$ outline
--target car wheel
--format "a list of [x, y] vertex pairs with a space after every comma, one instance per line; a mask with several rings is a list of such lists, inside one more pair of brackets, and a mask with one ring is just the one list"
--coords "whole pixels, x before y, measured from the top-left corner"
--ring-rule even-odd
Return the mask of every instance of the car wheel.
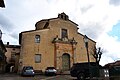
[[33, 78], [35, 75], [32, 75]]
[[55, 72], [54, 76], [58, 75], [56, 74]]
[[85, 80], [85, 75], [83, 73], [79, 73], [77, 77], [78, 80]]

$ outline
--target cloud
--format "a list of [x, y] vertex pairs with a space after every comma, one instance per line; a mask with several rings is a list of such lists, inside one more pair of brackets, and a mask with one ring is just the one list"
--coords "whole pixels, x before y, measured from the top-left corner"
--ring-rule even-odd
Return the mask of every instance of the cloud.
[[88, 5], [90, 6], [83, 7], [81, 8], [81, 12], [84, 13], [88, 11], [89, 9], [93, 7], [93, 5]]
[[99, 36], [99, 35], [103, 33], [105, 28], [104, 28], [102, 24], [95, 22], [97, 23], [89, 22], [87, 23], [89, 24], [80, 24], [80, 32], [81, 32], [87, 35], [91, 38], [96, 40]]
[[99, 39], [96, 41], [100, 43], [97, 43], [99, 47], [100, 45], [103, 49], [104, 50], [106, 51], [104, 52], [103, 53], [102, 58], [100, 63], [103, 65], [104, 65], [104, 64], [109, 62], [109, 63], [114, 61], [120, 59], [120, 53], [119, 55], [120, 51], [120, 48], [119, 50], [120, 44], [119, 40], [118, 42], [118, 37], [116, 36], [110, 36], [106, 33], [102, 34], [100, 37], [99, 35]]
[[109, 3], [112, 5], [116, 6], [120, 6], [120, 0], [109, 0]]
[[0, 26], [4, 28], [2, 29], [7, 29], [5, 30], [9, 31], [13, 29], [13, 25], [4, 15], [0, 14]]
[[[3, 37], [5, 37], [6, 35], [12, 38], [14, 38], [11, 40], [16, 40], [17, 39], [18, 41], [18, 35], [16, 34], [18, 34], [15, 30], [15, 25], [11, 23], [11, 21], [3, 15], [1, 13], [0, 15], [0, 29], [1, 29], [3, 33]], [[7, 36], [6, 39], [7, 41], [8, 39], [8, 38]], [[5, 38], [3, 38], [3, 39], [4, 39]], [[9, 39], [10, 39], [10, 38], [9, 37]], [[8, 41], [8, 42], [9, 42], [10, 41]]]

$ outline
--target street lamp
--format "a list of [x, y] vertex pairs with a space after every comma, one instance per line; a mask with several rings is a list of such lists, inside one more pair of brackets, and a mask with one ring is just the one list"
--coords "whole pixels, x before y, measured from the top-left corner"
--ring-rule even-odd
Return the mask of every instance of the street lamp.
[[84, 36], [84, 39], [85, 45], [87, 52], [88, 63], [90, 63], [89, 55], [88, 50], [88, 38], [85, 34]]
[[84, 38], [84, 40], [87, 53], [88, 62], [89, 72], [90, 80], [91, 78], [91, 74], [90, 65], [90, 61], [88, 49], [88, 38], [85, 34], [83, 40]]

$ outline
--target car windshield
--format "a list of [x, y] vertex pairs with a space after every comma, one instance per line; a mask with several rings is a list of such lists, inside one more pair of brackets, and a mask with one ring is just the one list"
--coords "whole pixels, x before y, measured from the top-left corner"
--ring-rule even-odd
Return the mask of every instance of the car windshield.
[[120, 70], [120, 66], [116, 66], [115, 69]]
[[53, 67], [47, 67], [47, 69], [56, 69]]
[[23, 69], [28, 70], [33, 70], [33, 67], [26, 67]]

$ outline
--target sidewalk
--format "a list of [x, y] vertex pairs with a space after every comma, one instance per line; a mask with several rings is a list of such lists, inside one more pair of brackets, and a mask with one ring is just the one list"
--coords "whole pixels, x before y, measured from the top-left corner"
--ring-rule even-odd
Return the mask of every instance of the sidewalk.
[[0, 75], [1, 76], [5, 77], [16, 76], [20, 76], [16, 73], [3, 73], [1, 74]]
[[70, 75], [70, 71], [66, 71], [62, 72], [59, 72], [56, 74], [61, 75]]

